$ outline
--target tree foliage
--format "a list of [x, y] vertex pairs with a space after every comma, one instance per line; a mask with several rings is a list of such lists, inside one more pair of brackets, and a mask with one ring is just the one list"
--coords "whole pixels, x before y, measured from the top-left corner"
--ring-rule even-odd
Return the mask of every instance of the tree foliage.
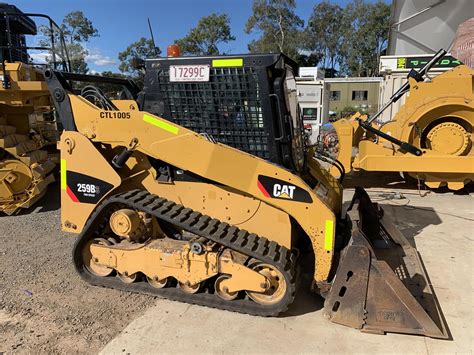
[[314, 7], [309, 19], [308, 24], [304, 32], [303, 46], [313, 55], [319, 56], [320, 62], [325, 69], [329, 69], [332, 73], [336, 70], [336, 66], [340, 66], [344, 60], [344, 53], [342, 50], [349, 24], [343, 8], [336, 4], [332, 4], [328, 2], [321, 2]]
[[[296, 13], [296, 0], [253, 0], [252, 15], [246, 20], [245, 33], [257, 33], [259, 37], [248, 44], [248, 48], [251, 53], [275, 53], [282, 52], [288, 55], [304, 66], [319, 66], [325, 69], [327, 77], [339, 75], [364, 76], [373, 76], [378, 75], [379, 58], [387, 46], [390, 20], [390, 6], [383, 1], [355, 0], [349, 3], [344, 7], [328, 0], [316, 3], [309, 17], [306, 27], [304, 21]], [[185, 37], [175, 41], [185, 55], [217, 55], [221, 53], [219, 46], [236, 39], [231, 32], [229, 15], [213, 13], [200, 19], [196, 27], [192, 28]], [[132, 66], [133, 58], [144, 59], [157, 56], [160, 52], [155, 53], [151, 40], [141, 38], [119, 54], [120, 71], [141, 79], [143, 75]], [[92, 25], [88, 26], [86, 21], [78, 21], [84, 25], [78, 26], [73, 15], [72, 20], [67, 22], [71, 27], [73, 23], [77, 31], [68, 32], [69, 37], [76, 37], [83, 40], [95, 35]]]
[[367, 3], [362, 0], [357, 0], [347, 6], [346, 11], [346, 17], [351, 20], [349, 29], [346, 33], [346, 41], [343, 50], [346, 54], [346, 69], [352, 76], [374, 76], [378, 74], [379, 60], [380, 56], [387, 45], [390, 26], [390, 6], [381, 1], [374, 3]]
[[94, 27], [91, 21], [86, 17], [82, 11], [74, 11], [67, 14], [64, 18], [62, 23], [61, 28], [65, 36], [69, 43], [80, 42], [88, 42], [91, 38], [99, 36], [98, 30]]
[[141, 75], [139, 70], [134, 66], [134, 62], [137, 58], [143, 60], [156, 57], [161, 54], [161, 50], [157, 47], [155, 48], [152, 40], [142, 37], [137, 41], [131, 44], [123, 51], [119, 53], [118, 58], [120, 62], [119, 69], [120, 71], [129, 75], [137, 77]]
[[[82, 43], [87, 42], [92, 38], [99, 36], [98, 30], [93, 25], [91, 21], [86, 17], [82, 11], [73, 11], [65, 16], [60, 26], [60, 30], [64, 36], [66, 48], [71, 64], [71, 72], [86, 74], [89, 70], [87, 64], [86, 59], [88, 52]], [[46, 47], [50, 46], [51, 29], [47, 26], [40, 26], [39, 31], [46, 37], [40, 41], [40, 45]], [[56, 43], [59, 43], [59, 32], [54, 30], [53, 35]], [[46, 61], [52, 61], [49, 56]]]
[[77, 73], [86, 74], [89, 70], [86, 60], [87, 54], [88, 56], [88, 51], [79, 43], [67, 43], [66, 46], [70, 60], [71, 66], [71, 72]]
[[175, 41], [179, 46], [183, 54], [192, 55], [220, 55], [219, 44], [234, 41], [235, 37], [231, 34], [230, 23], [230, 17], [226, 14], [218, 14], [214, 13], [200, 19], [197, 26], [189, 31], [189, 33], [183, 38]]
[[305, 22], [295, 14], [296, 0], [254, 0], [253, 5], [253, 14], [247, 21], [245, 28], [246, 33], [256, 32], [261, 34], [260, 38], [252, 41], [248, 44], [249, 51], [253, 53], [276, 52], [283, 52], [291, 57], [296, 58], [299, 54], [299, 43], [301, 39], [301, 32]]
[[380, 0], [374, 3], [363, 0], [355, 0], [343, 8], [337, 4], [333, 4], [328, 1], [321, 2], [315, 6], [305, 29], [302, 44], [302, 49], [321, 59], [318, 64], [326, 69], [326, 73], [336, 73], [355, 76], [374, 76], [378, 74], [378, 59], [387, 45], [390, 19], [390, 6]]

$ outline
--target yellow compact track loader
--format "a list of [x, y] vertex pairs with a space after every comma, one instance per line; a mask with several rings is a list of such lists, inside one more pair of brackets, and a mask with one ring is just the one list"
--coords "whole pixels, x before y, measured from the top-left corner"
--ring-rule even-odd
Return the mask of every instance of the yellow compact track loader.
[[[52, 111], [53, 109], [48, 88], [44, 80], [43, 69], [31, 62], [27, 49], [35, 49], [51, 56], [51, 66], [68, 70], [68, 60], [62, 38], [54, 33], [60, 33], [59, 29], [52, 19], [45, 15], [23, 13], [14, 6], [0, 3], [0, 76], [2, 84], [0, 88], [0, 213], [13, 214], [21, 209], [30, 207], [44, 195], [49, 184], [54, 181], [53, 173], [58, 155], [55, 147], [59, 137], [58, 129]], [[50, 31], [54, 37], [51, 47], [28, 47], [24, 35], [35, 35], [37, 31], [36, 25], [32, 18], [46, 19], [50, 26]]]
[[[441, 312], [416, 250], [391, 223], [380, 207], [372, 203], [364, 189], [357, 189], [348, 209], [343, 209], [341, 184], [324, 170], [303, 145], [302, 129], [291, 123], [296, 106], [296, 85], [291, 65], [286, 65], [284, 56], [273, 55], [274, 60], [263, 72], [273, 71], [266, 84], [245, 86], [258, 91], [256, 99], [261, 100], [263, 91], [272, 98], [276, 132], [267, 131], [269, 121], [252, 122], [261, 108], [249, 110], [243, 105], [233, 116], [231, 107], [202, 96], [197, 101], [204, 111], [208, 108], [226, 113], [220, 124], [222, 136], [230, 140], [233, 136], [254, 130], [289, 139], [290, 144], [267, 151], [271, 158], [294, 161], [291, 168], [220, 143], [202, 126], [199, 133], [143, 110], [148, 105], [153, 105], [157, 97], [145, 89], [139, 95], [131, 81], [114, 79], [114, 84], [123, 84], [124, 94], [122, 100], [109, 100], [98, 90], [89, 90], [89, 95], [76, 95], [73, 86], [75, 81], [102, 82], [112, 79], [47, 70], [45, 76], [64, 129], [59, 145], [61, 156], [61, 217], [63, 230], [78, 234], [72, 255], [75, 268], [82, 278], [90, 284], [163, 297], [184, 302], [261, 316], [275, 316], [286, 311], [293, 301], [298, 287], [300, 268], [311, 268], [312, 290], [325, 297], [325, 314], [333, 322], [376, 333], [393, 332], [425, 335], [437, 338], [449, 338]], [[202, 66], [188, 66], [187, 71], [199, 75], [202, 67], [211, 70], [211, 76], [203, 75], [199, 82], [219, 80], [229, 73], [229, 79], [218, 86], [239, 85], [239, 73], [252, 80], [259, 74], [253, 67], [270, 59], [252, 55], [199, 59], [208, 63]], [[314, 265], [303, 264], [301, 256], [306, 247], [314, 258]], [[171, 66], [163, 75], [179, 76]], [[215, 115], [206, 118], [216, 129]], [[182, 101], [191, 106], [195, 101], [188, 98]], [[248, 147], [256, 145], [246, 136]]]
[[[321, 154], [333, 153], [332, 157], [337, 159], [343, 166], [346, 173], [355, 170], [397, 172], [407, 173], [432, 188], [446, 186], [452, 190], [458, 190], [474, 180], [474, 95], [473, 90], [474, 70], [464, 65], [460, 65], [428, 81], [423, 81], [429, 69], [447, 53], [441, 49], [427, 65], [418, 72], [414, 70], [408, 75], [408, 81], [377, 114], [369, 118], [356, 114], [352, 118], [339, 120], [333, 124], [334, 130], [326, 132], [322, 140], [323, 144]], [[398, 113], [389, 122], [377, 123], [377, 118], [389, 106], [409, 91], [409, 95]], [[338, 177], [341, 169], [333, 165], [331, 172]]]

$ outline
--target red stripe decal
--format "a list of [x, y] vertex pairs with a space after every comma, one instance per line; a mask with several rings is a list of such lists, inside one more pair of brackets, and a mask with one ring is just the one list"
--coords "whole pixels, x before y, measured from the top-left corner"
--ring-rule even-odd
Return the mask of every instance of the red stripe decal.
[[260, 191], [264, 194], [264, 196], [269, 198], [271, 197], [268, 192], [267, 192], [263, 186], [260, 182], [261, 181], [257, 181], [258, 189], [259, 187]]
[[78, 199], [70, 188], [71, 187], [67, 186], [66, 191], [69, 197], [70, 197], [73, 202], [79, 202], [79, 200]]

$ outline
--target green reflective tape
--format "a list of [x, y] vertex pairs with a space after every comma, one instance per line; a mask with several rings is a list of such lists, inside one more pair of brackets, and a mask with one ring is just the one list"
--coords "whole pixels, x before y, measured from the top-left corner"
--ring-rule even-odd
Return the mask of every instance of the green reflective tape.
[[178, 134], [179, 130], [179, 128], [163, 120], [154, 117], [150, 115], [144, 114], [143, 119], [146, 122], [160, 128], [165, 130], [173, 134]]
[[61, 159], [60, 162], [60, 183], [62, 191], [67, 189], [67, 182], [66, 178], [67, 176], [66, 161], [65, 159]]
[[325, 249], [331, 251], [333, 247], [333, 238], [334, 228], [334, 224], [332, 220], [326, 220], [325, 225]]
[[240, 58], [236, 59], [217, 59], [212, 61], [212, 66], [215, 67], [242, 67], [243, 65], [243, 58]]

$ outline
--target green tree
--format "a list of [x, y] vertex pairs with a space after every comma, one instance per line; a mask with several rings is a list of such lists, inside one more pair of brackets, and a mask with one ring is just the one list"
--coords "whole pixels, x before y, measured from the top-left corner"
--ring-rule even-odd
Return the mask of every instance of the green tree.
[[64, 19], [62, 23], [62, 30], [65, 36], [69, 43], [78, 42], [88, 42], [91, 38], [99, 36], [98, 30], [94, 27], [91, 21], [86, 17], [82, 11], [74, 11], [67, 14]]
[[143, 60], [151, 58], [155, 58], [161, 54], [161, 50], [157, 47], [155, 48], [152, 40], [142, 37], [137, 41], [131, 44], [123, 51], [119, 53], [118, 58], [120, 62], [119, 67], [120, 71], [129, 75], [133, 77], [142, 77], [140, 70], [136, 67], [134, 63], [136, 59], [141, 59]]
[[311, 14], [303, 35], [303, 47], [315, 56], [320, 58], [319, 63], [330, 73], [336, 72], [336, 68], [342, 65], [345, 58], [343, 50], [344, 48], [343, 43], [345, 42], [350, 24], [343, 8], [336, 4], [331, 4], [327, 0], [314, 6], [312, 14]]
[[343, 49], [346, 56], [345, 65], [345, 71], [354, 76], [374, 76], [378, 75], [379, 61], [380, 56], [387, 46], [390, 21], [390, 6], [382, 1], [374, 3], [369, 3], [363, 0], [357, 0], [347, 6], [346, 11], [346, 18], [351, 19], [351, 24], [346, 33]]
[[250, 52], [254, 53], [273, 52], [282, 52], [293, 58], [299, 58], [301, 34], [304, 25], [304, 21], [299, 17], [295, 13], [296, 4], [295, 0], [254, 0], [253, 5], [253, 13], [247, 21], [245, 28], [245, 33], [251, 33], [256, 32], [261, 34], [260, 38], [249, 43], [248, 47]]
[[[91, 38], [99, 36], [98, 30], [93, 25], [91, 21], [80, 11], [73, 11], [65, 16], [60, 26], [60, 29], [64, 37], [67, 50], [71, 64], [71, 71], [77, 73], [88, 73], [88, 68], [86, 60], [88, 53], [87, 49], [83, 45], [84, 42], [88, 42]], [[40, 26], [39, 31], [46, 37], [40, 41], [40, 45], [46, 47], [51, 45], [50, 41], [51, 29], [47, 26]], [[56, 43], [59, 43], [60, 32], [54, 31], [53, 33]], [[52, 61], [49, 56], [46, 61]]]
[[218, 45], [222, 43], [227, 43], [236, 39], [231, 33], [230, 24], [230, 17], [226, 14], [218, 14], [214, 13], [200, 19], [197, 26], [189, 31], [189, 33], [183, 38], [175, 41], [179, 46], [183, 54], [192, 55], [216, 55], [220, 54]]
[[88, 56], [88, 51], [79, 43], [67, 43], [66, 46], [70, 60], [71, 66], [71, 72], [77, 73], [86, 74], [89, 70], [86, 60], [87, 54]]

